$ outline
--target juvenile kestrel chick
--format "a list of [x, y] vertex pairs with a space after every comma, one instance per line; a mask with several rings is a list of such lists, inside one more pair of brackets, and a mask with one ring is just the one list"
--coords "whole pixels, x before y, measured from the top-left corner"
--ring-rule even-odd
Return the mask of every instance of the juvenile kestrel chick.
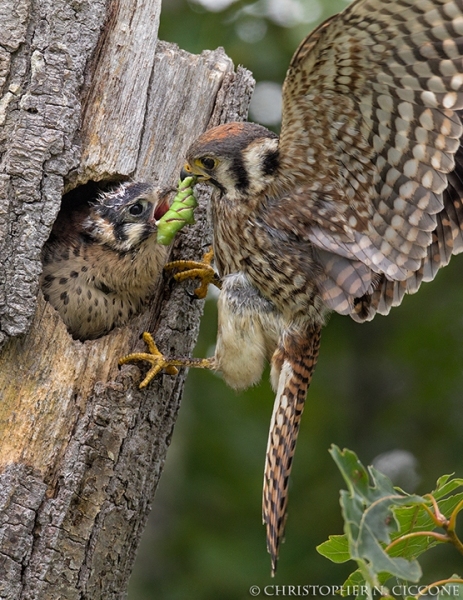
[[112, 190], [100, 194], [94, 202], [81, 202], [75, 197], [63, 205], [43, 252], [43, 269], [41, 284], [45, 298], [57, 309], [73, 337], [82, 340], [98, 338], [116, 327], [125, 325], [131, 316], [137, 313], [153, 292], [167, 255], [167, 249], [156, 242], [156, 223], [169, 208], [166, 197], [150, 184], [127, 182]]

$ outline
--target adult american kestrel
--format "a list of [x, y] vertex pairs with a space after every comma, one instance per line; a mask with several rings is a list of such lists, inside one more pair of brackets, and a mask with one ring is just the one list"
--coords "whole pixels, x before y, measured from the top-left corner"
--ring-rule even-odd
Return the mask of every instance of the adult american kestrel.
[[358, 0], [320, 26], [302, 42], [291, 61], [283, 89], [283, 114], [280, 138], [261, 126], [249, 123], [232, 123], [209, 130], [195, 141], [188, 151], [185, 173], [218, 188], [211, 205], [215, 262], [223, 286], [218, 301], [219, 319], [216, 352], [212, 359], [173, 360], [153, 358], [158, 370], [167, 364], [207, 367], [221, 371], [226, 382], [238, 390], [259, 382], [266, 359], [272, 363], [271, 378], [276, 394], [266, 456], [263, 498], [263, 516], [267, 532], [267, 545], [275, 572], [286, 516], [288, 484], [302, 410], [317, 359], [321, 329], [330, 310], [362, 322], [401, 303], [404, 294], [416, 292], [422, 281], [430, 281], [453, 254], [463, 251], [463, 152], [461, 148], [463, 97], [463, 0]]
[[152, 293], [166, 260], [167, 249], [156, 242], [157, 222], [170, 207], [165, 195], [148, 183], [126, 182], [111, 190], [99, 193], [92, 203], [79, 196], [79, 191], [71, 192], [61, 209], [42, 254], [43, 269], [41, 285], [45, 298], [57, 309], [72, 336], [81, 340], [99, 338], [115, 327], [125, 325], [131, 316], [137, 313]]

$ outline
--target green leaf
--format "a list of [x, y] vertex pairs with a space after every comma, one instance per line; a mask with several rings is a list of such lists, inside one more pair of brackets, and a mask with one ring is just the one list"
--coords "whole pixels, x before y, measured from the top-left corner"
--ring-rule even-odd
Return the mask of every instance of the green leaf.
[[341, 452], [339, 448], [334, 444], [329, 451], [331, 455], [338, 467], [348, 487], [351, 494], [357, 493], [361, 496], [367, 499], [369, 495], [369, 483], [368, 474], [361, 462], [358, 459], [355, 453], [347, 449]]
[[[353, 558], [359, 567], [344, 583], [342, 596], [356, 596], [356, 600], [371, 600], [391, 577], [412, 583], [418, 582], [421, 576], [421, 568], [415, 559], [428, 549], [442, 542], [426, 532], [443, 532], [442, 528], [437, 525], [425, 506], [434, 511], [430, 498], [407, 494], [392, 485], [391, 481], [383, 474], [372, 467], [365, 468], [354, 452], [334, 446], [329, 450], [347, 485], [348, 490], [341, 490], [340, 501], [345, 524], [343, 536], [331, 536], [329, 540], [317, 548], [320, 553], [334, 562], [341, 563]], [[463, 491], [451, 494], [463, 487], [463, 479], [452, 479], [452, 475], [441, 476], [432, 495], [438, 504], [440, 513], [448, 518], [463, 499]], [[440, 592], [439, 598], [443, 600], [451, 594], [463, 596], [463, 589], [449, 587]], [[386, 551], [391, 542], [409, 534], [418, 534], [424, 535], [409, 535]], [[407, 594], [405, 585], [403, 594]], [[384, 586], [383, 593], [388, 593]], [[451, 585], [459, 586], [457, 582]]]
[[[356, 560], [367, 584], [377, 588], [379, 584], [379, 574], [383, 572], [415, 583], [421, 578], [421, 569], [417, 561], [404, 558], [391, 556], [385, 552], [384, 545], [391, 541], [391, 534], [399, 532], [399, 524], [392, 510], [393, 507], [405, 505], [422, 505], [427, 501], [419, 496], [409, 496], [398, 492], [387, 477], [370, 466], [369, 474], [352, 451], [348, 450], [341, 451], [334, 445], [330, 451], [347, 484], [348, 491], [341, 491], [341, 505], [345, 523], [344, 529], [348, 542], [350, 557]], [[373, 485], [369, 484], [371, 478]]]
[[[436, 530], [436, 526], [429, 513], [417, 506], [404, 506], [394, 510], [399, 525], [399, 529], [397, 533], [390, 536], [394, 539], [408, 533], [423, 531], [432, 531]], [[438, 502], [439, 509], [443, 515], [449, 518], [451, 514], [456, 507], [463, 499], [463, 492], [450, 496], [447, 495], [463, 486], [463, 479], [450, 479], [451, 475], [445, 475], [438, 479], [436, 490], [431, 493]], [[391, 549], [390, 554], [395, 556], [400, 555], [406, 558], [416, 558], [424, 552], [442, 542], [441, 542], [430, 536], [423, 536], [404, 540]]]
[[[364, 577], [359, 569], [352, 573], [349, 577], [343, 584], [341, 592], [341, 597], [349, 597], [351, 598], [355, 597], [355, 600], [366, 600], [368, 597], [368, 587]], [[377, 598], [382, 596], [386, 589], [384, 586], [388, 579], [390, 579], [389, 574], [378, 574], [378, 587], [372, 590], [373, 598]]]
[[438, 479], [436, 489], [431, 493], [436, 500], [443, 498], [450, 493], [459, 487], [463, 487], [463, 479], [461, 478], [450, 479], [453, 475], [444, 475]]
[[440, 591], [437, 597], [437, 600], [461, 600], [463, 597], [463, 583], [461, 583], [461, 577], [455, 574], [450, 578], [456, 581], [450, 581], [443, 586]]
[[335, 563], [343, 563], [351, 559], [349, 551], [348, 542], [345, 535], [333, 535], [329, 536], [329, 540], [317, 546], [316, 549], [319, 553]]
[[[350, 597], [354, 596], [360, 600], [362, 597], [357, 591], [358, 590], [360, 591], [365, 584], [365, 579], [360, 570], [358, 569], [354, 571], [344, 583], [342, 587], [341, 596], [344, 597]], [[366, 593], [365, 595], [363, 597], [366, 597]]]

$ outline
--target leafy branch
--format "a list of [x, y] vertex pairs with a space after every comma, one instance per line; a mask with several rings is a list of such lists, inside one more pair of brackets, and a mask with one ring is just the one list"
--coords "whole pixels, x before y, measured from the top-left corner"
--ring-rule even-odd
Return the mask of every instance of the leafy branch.
[[[423, 575], [417, 559], [421, 554], [440, 543], [450, 543], [463, 555], [463, 544], [456, 532], [457, 515], [463, 510], [463, 480], [446, 475], [440, 478], [434, 491], [424, 496], [410, 495], [393, 486], [389, 478], [371, 466], [366, 469], [352, 451], [334, 446], [329, 450], [347, 485], [348, 490], [342, 490], [340, 502], [344, 519], [344, 535], [330, 536], [329, 540], [317, 547], [319, 553], [337, 563], [354, 560], [359, 568], [344, 582], [342, 596], [352, 595], [352, 589], [358, 600], [373, 598], [374, 592], [385, 598], [394, 598], [385, 584], [394, 578], [414, 584], [418, 583]], [[455, 585], [459, 596], [463, 596], [463, 580], [456, 576], [425, 586], [394, 586], [418, 590], [413, 596], [405, 592], [407, 598], [419, 598], [436, 586], [442, 589], [443, 598], [451, 598], [453, 593], [444, 586]]]

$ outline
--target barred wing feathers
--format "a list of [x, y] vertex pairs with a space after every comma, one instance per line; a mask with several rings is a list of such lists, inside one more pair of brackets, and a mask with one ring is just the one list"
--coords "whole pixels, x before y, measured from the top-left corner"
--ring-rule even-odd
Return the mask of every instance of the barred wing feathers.
[[[463, 107], [463, 0], [359, 0], [329, 20], [303, 41], [293, 58], [285, 81], [282, 130], [280, 139], [281, 171], [285, 190], [294, 190], [280, 201], [289, 213], [298, 202], [303, 235], [320, 253], [321, 274], [319, 288], [325, 302], [330, 308], [359, 320], [371, 319], [376, 312], [385, 313], [401, 302], [404, 294], [416, 291], [422, 281], [433, 279], [438, 269], [463, 248], [463, 162], [460, 147], [463, 130], [459, 112]], [[364, 273], [356, 282], [352, 274], [356, 271]], [[365, 267], [372, 273], [366, 286]], [[341, 257], [339, 262], [331, 260], [329, 254]], [[345, 276], [342, 265], [349, 270], [350, 276]]]

